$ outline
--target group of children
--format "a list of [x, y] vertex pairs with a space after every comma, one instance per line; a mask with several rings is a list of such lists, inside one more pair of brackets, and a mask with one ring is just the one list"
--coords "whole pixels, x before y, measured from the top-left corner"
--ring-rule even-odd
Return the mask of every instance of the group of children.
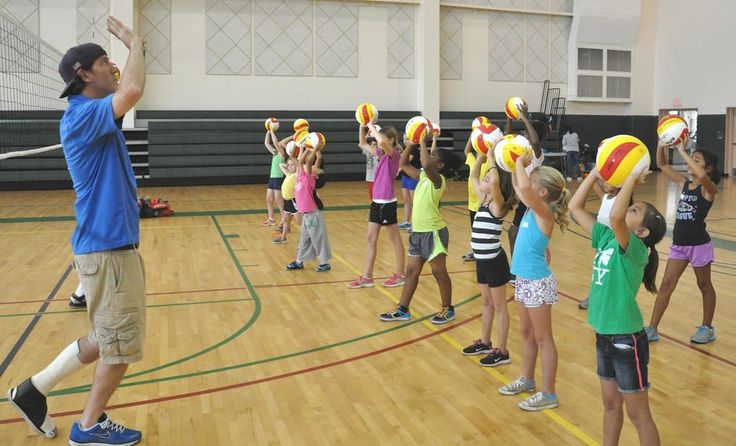
[[[709, 269], [714, 259], [713, 246], [705, 227], [705, 219], [716, 195], [720, 176], [715, 155], [707, 149], [698, 149], [691, 155], [686, 150], [687, 139], [677, 147], [688, 167], [688, 178], [668, 166], [664, 146], [657, 147], [657, 162], [662, 171], [682, 188], [673, 234], [673, 242], [659, 293], [655, 284], [658, 262], [657, 244], [666, 234], [666, 220], [651, 203], [633, 201], [633, 190], [650, 172], [631, 175], [619, 189], [604, 183], [594, 168], [572, 196], [560, 171], [544, 165], [539, 134], [547, 128], [529, 120], [525, 108], [520, 115], [533, 151], [517, 160], [514, 172], [508, 173], [497, 168], [493, 152], [475, 157], [469, 140], [465, 151], [469, 172], [469, 206], [471, 221], [471, 251], [463, 259], [476, 261], [476, 277], [483, 299], [481, 337], [463, 350], [464, 355], [486, 355], [479, 361], [482, 366], [495, 366], [511, 363], [508, 347], [509, 315], [506, 303], [506, 284], [513, 280], [519, 316], [522, 345], [521, 376], [498, 389], [502, 395], [536, 392], [518, 405], [531, 412], [559, 406], [555, 388], [558, 356], [552, 330], [552, 305], [558, 302], [557, 285], [550, 263], [549, 243], [556, 225], [563, 232], [568, 225], [568, 213], [591, 237], [595, 251], [589, 297], [579, 305], [588, 310], [588, 321], [596, 333], [597, 372], [600, 378], [604, 408], [604, 444], [616, 444], [621, 433], [624, 403], [642, 444], [659, 444], [659, 435], [648, 405], [648, 343], [659, 339], [657, 328], [677, 282], [688, 264], [692, 265], [703, 299], [703, 321], [690, 340], [702, 344], [716, 340], [712, 323], [716, 300]], [[382, 284], [387, 287], [404, 286], [398, 306], [379, 316], [382, 321], [405, 321], [411, 319], [410, 305], [423, 265], [428, 262], [439, 289], [441, 308], [431, 321], [442, 325], [455, 319], [451, 282], [446, 265], [450, 234], [438, 208], [447, 184], [442, 172], [459, 164], [452, 152], [437, 148], [437, 134], [429, 134], [417, 144], [406, 141], [402, 151], [395, 128], [380, 128], [372, 122], [359, 128], [359, 144], [373, 168], [369, 180], [370, 207], [365, 271], [347, 286], [352, 289], [374, 286], [373, 271], [380, 228], [386, 226], [396, 259], [396, 271]], [[283, 171], [286, 176], [296, 176], [296, 209], [305, 214], [297, 259], [286, 267], [300, 270], [303, 261], [318, 256], [321, 263], [319, 270], [329, 270], [329, 247], [324, 220], [312, 199], [317, 154], [304, 152]], [[403, 223], [411, 222], [406, 268], [393, 183], [399, 171], [414, 182], [413, 207]], [[645, 327], [636, 297], [641, 283], [657, 297], [650, 325]], [[516, 211], [510, 230], [511, 264], [500, 241], [504, 219], [515, 205]], [[584, 207], [592, 189], [601, 197], [601, 205], [596, 217]], [[542, 386], [538, 392], [534, 374], [538, 353], [542, 363]], [[497, 316], [497, 335], [495, 347], [491, 341], [492, 324]], [[509, 120], [505, 131], [512, 131]]]

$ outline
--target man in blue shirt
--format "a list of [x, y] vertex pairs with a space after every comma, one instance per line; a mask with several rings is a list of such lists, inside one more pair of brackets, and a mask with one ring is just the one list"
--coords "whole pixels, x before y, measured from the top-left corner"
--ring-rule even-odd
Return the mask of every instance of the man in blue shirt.
[[122, 75], [99, 45], [87, 43], [69, 49], [59, 63], [59, 71], [67, 86], [60, 97], [68, 97], [68, 106], [60, 124], [61, 141], [76, 195], [75, 210], [77, 225], [71, 240], [74, 262], [86, 295], [90, 328], [89, 334], [72, 342], [43, 370], [9, 391], [9, 400], [37, 432], [51, 438], [56, 435], [55, 421], [48, 415], [46, 397], [53, 387], [64, 378], [82, 367], [98, 360], [90, 393], [82, 415], [72, 426], [69, 444], [103, 444], [132, 445], [141, 441], [142, 433], [114, 422], [102, 411], [118, 386], [129, 364], [142, 359], [145, 334], [145, 289], [143, 260], [138, 252], [139, 224], [136, 183], [121, 127], [122, 118], [142, 97], [145, 83], [144, 40], [118, 20], [111, 16], [107, 21], [107, 29], [129, 49], [129, 56]]

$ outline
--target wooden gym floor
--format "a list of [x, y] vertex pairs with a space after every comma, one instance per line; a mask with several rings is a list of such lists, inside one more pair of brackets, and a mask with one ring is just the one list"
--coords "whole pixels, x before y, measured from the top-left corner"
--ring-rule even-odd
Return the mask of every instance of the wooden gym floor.
[[[508, 304], [512, 316], [509, 346], [514, 363], [496, 368], [482, 368], [459, 351], [479, 335], [481, 305], [473, 265], [459, 259], [468, 250], [469, 234], [465, 183], [450, 183], [442, 211], [451, 233], [449, 263], [458, 318], [452, 324], [436, 328], [427, 320], [440, 306], [435, 282], [426, 268], [412, 305], [414, 319], [407, 323], [381, 323], [377, 315], [395, 305], [402, 289], [347, 290], [346, 284], [363, 270], [368, 200], [365, 183], [330, 183], [322, 190], [334, 259], [332, 272], [316, 273], [310, 263], [304, 271], [286, 272], [283, 266], [295, 257], [298, 230], [284, 246], [271, 244], [271, 229], [262, 228], [265, 186], [143, 188], [139, 193], [169, 199], [178, 216], [141, 221], [141, 249], [147, 265], [148, 325], [145, 360], [132, 366], [122, 386], [110, 401], [113, 419], [144, 431], [144, 445], [322, 444], [501, 444], [554, 445], [601, 444], [602, 407], [595, 365], [594, 335], [577, 303], [587, 295], [594, 250], [575, 224], [565, 235], [556, 231], [552, 240], [553, 269], [559, 282], [560, 301], [553, 311], [554, 331], [559, 352], [558, 389], [560, 408], [539, 413], [525, 413], [516, 406], [522, 398], [501, 396], [495, 389], [519, 375], [521, 355], [516, 303]], [[660, 327], [663, 340], [651, 345], [650, 400], [664, 444], [731, 445], [736, 434], [733, 412], [736, 395], [736, 307], [731, 286], [736, 278], [735, 181], [725, 178], [707, 224], [717, 248], [712, 277], [719, 297], [715, 321], [718, 341], [702, 347], [691, 344], [688, 339], [701, 319], [701, 301], [692, 271], [686, 271]], [[70, 341], [88, 331], [85, 314], [66, 305], [78, 282], [71, 266], [69, 239], [74, 227], [72, 191], [0, 192], [0, 389], [7, 389], [41, 369]], [[60, 435], [54, 441], [34, 436], [5, 399], [0, 400], [0, 444], [65, 445], [70, 426], [82, 409], [93, 370], [89, 367], [63, 381], [49, 399], [50, 410], [56, 417]], [[659, 173], [636, 191], [636, 199], [654, 202], [672, 225], [679, 191]], [[375, 277], [389, 276], [394, 261], [386, 235], [381, 236]], [[655, 298], [642, 290], [638, 298], [647, 322]], [[626, 419], [620, 444], [637, 444], [636, 432]], [[661, 278], [670, 242], [669, 236], [659, 245]], [[590, 210], [597, 211], [598, 201], [591, 197]]]

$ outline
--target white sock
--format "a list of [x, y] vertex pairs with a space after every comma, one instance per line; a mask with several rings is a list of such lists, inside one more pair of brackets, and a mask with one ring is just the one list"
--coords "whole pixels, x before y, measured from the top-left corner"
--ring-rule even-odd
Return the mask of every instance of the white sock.
[[83, 296], [84, 294], [84, 290], [82, 286], [82, 283], [80, 282], [74, 294], [77, 296]]
[[32, 384], [44, 395], [47, 395], [61, 380], [80, 369], [85, 365], [80, 361], [78, 356], [80, 351], [77, 339], [69, 345], [43, 370], [37, 374], [31, 377]]

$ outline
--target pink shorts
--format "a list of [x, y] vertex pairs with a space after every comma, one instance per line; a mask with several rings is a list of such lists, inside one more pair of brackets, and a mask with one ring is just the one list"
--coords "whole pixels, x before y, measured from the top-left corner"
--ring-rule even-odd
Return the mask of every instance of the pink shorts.
[[705, 244], [694, 246], [683, 246], [672, 244], [669, 253], [669, 259], [680, 260], [686, 260], [694, 267], [703, 267], [714, 261], [714, 248], [712, 242], [709, 242]]

